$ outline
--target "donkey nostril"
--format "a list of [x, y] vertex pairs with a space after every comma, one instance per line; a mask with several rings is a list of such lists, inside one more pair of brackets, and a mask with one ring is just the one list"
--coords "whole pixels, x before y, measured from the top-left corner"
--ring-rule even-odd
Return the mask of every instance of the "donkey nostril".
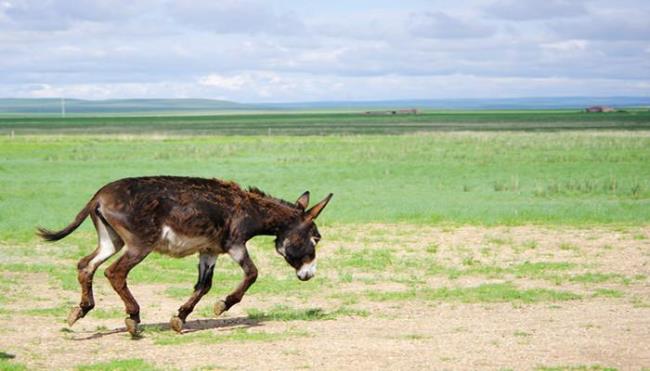
[[306, 281], [312, 278], [313, 276], [313, 274], [309, 272], [297, 272], [297, 277], [302, 281]]
[[308, 280], [314, 276], [316, 271], [316, 263], [315, 259], [307, 263], [305, 263], [296, 271], [298, 278], [304, 281]]

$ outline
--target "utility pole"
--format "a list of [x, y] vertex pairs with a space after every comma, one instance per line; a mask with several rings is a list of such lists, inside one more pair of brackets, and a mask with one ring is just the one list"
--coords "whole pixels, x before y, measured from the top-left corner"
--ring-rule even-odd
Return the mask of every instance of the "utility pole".
[[65, 99], [63, 96], [61, 99], [61, 117], [64, 118], [65, 118], [66, 111], [65, 110]]

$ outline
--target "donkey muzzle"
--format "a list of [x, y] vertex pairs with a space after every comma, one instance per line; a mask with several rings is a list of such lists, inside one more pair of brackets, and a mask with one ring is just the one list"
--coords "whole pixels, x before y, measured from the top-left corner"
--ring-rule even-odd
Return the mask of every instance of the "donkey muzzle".
[[316, 261], [315, 259], [311, 261], [303, 264], [300, 269], [299, 268], [296, 272], [297, 276], [301, 281], [306, 281], [310, 279], [315, 275], [316, 269]]

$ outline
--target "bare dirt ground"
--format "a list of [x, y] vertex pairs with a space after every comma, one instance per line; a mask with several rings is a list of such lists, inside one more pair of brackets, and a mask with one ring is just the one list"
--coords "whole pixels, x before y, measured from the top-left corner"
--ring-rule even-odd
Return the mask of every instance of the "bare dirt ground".
[[[34, 262], [55, 249], [52, 245], [37, 246], [35, 258], [0, 245], [3, 300], [0, 319], [0, 349], [7, 365], [23, 365], [31, 369], [65, 369], [123, 359], [140, 359], [157, 368], [168, 369], [460, 369], [532, 369], [548, 367], [611, 368], [636, 370], [650, 367], [650, 227], [611, 228], [483, 227], [442, 228], [411, 225], [344, 226], [321, 228], [324, 238], [319, 251], [319, 271], [315, 280], [275, 291], [249, 293], [242, 303], [216, 320], [207, 315], [223, 290], [207, 295], [190, 318], [182, 335], [169, 330], [167, 321], [184, 299], [168, 294], [170, 284], [132, 281], [131, 287], [142, 308], [144, 331], [141, 338], [134, 340], [124, 331], [122, 305], [100, 272], [95, 276], [97, 309], [70, 329], [64, 322], [69, 304], [78, 301], [78, 293], [62, 287], [46, 272], [26, 271], [14, 264]], [[275, 256], [266, 242], [253, 247], [262, 275], [282, 277], [291, 269]], [[320, 309], [326, 317], [290, 316]], [[52, 263], [73, 267], [73, 259], [59, 258]], [[498, 290], [513, 286], [514, 293], [504, 294]], [[270, 315], [255, 317], [253, 309]], [[453, 290], [442, 296], [440, 289]], [[273, 319], [271, 313], [285, 314]], [[188, 290], [194, 282], [184, 282]], [[239, 273], [230, 265], [228, 272]]]

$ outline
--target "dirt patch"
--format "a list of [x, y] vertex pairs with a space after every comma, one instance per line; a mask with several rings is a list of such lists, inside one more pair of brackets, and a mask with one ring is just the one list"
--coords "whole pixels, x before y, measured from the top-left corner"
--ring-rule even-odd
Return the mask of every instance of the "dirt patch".
[[[434, 368], [463, 369], [534, 368], [540, 366], [598, 366], [634, 369], [650, 366], [650, 295], [649, 272], [650, 230], [645, 227], [618, 229], [598, 228], [482, 227], [438, 228], [410, 225], [346, 226], [323, 228], [317, 279], [294, 287], [247, 294], [243, 302], [217, 320], [209, 317], [213, 303], [227, 290], [218, 287], [201, 302], [180, 336], [169, 329], [167, 322], [184, 300], [165, 294], [169, 285], [152, 282], [129, 284], [141, 306], [145, 330], [141, 339], [133, 341], [123, 327], [122, 304], [99, 271], [95, 279], [97, 308], [69, 330], [64, 322], [69, 304], [78, 301], [78, 293], [58, 287], [47, 273], [2, 270], [4, 304], [0, 321], [0, 351], [17, 356], [10, 361], [34, 368], [62, 369], [118, 359], [140, 358], [160, 368], [193, 369], [197, 368], [250, 369], [310, 368], [327, 369]], [[522, 292], [533, 289], [567, 291], [579, 295], [579, 299], [526, 301], [525, 298], [492, 296], [489, 290], [476, 297], [426, 295], [442, 288], [462, 290], [505, 283]], [[284, 285], [289, 269], [273, 256], [272, 247], [253, 246], [262, 272]], [[302, 315], [316, 309], [330, 316], [319, 317], [299, 316], [276, 320], [246, 314], [253, 309], [266, 313], [290, 309]], [[355, 251], [380, 251], [374, 262], [361, 259]], [[410, 293], [377, 299], [371, 294], [394, 293]], [[59, 264], [75, 264], [71, 259]], [[13, 256], [12, 265], [21, 259]]]

